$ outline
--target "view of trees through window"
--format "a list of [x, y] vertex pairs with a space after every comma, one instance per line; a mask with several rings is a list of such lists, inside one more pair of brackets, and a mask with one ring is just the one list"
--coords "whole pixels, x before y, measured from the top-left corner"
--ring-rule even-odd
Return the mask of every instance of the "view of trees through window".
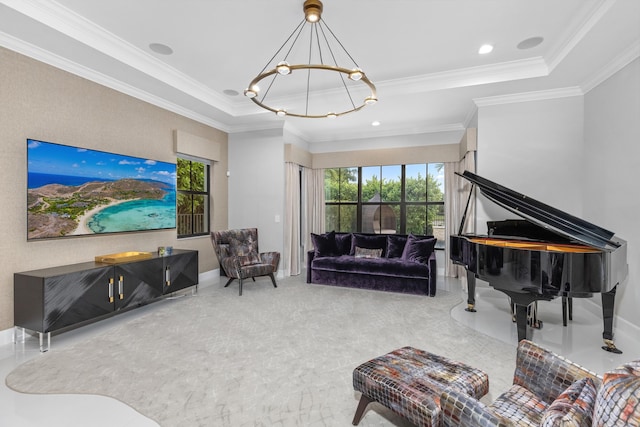
[[209, 165], [198, 161], [179, 158], [177, 160], [177, 229], [178, 237], [187, 237], [207, 234], [209, 231]]
[[438, 237], [439, 247], [444, 247], [444, 163], [439, 163], [339, 168], [325, 169], [326, 229], [347, 232], [364, 232], [386, 234], [426, 234]]

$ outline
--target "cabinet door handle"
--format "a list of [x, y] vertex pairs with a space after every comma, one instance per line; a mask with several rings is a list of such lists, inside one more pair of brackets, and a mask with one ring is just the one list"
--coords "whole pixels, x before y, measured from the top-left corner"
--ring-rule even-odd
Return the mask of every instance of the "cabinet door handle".
[[165, 272], [165, 282], [167, 286], [171, 286], [170, 269], [170, 267], [166, 267]]
[[123, 277], [121, 274], [119, 277], [118, 287], [119, 285], [119, 298], [120, 300], [124, 299], [123, 288]]
[[114, 302], [113, 290], [114, 280], [113, 278], [109, 278], [108, 291], [109, 302], [112, 303]]

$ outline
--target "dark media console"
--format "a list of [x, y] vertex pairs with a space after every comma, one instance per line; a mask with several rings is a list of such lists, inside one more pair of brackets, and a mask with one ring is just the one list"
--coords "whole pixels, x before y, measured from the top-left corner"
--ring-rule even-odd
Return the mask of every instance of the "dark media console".
[[[112, 264], [88, 262], [18, 273], [14, 273], [14, 319], [15, 329], [21, 328], [31, 330], [39, 333], [41, 351], [47, 351], [50, 343], [50, 333], [85, 322], [116, 314], [120, 311], [144, 305], [166, 295], [198, 284], [198, 251], [186, 250], [174, 250], [172, 255], [162, 256], [155, 254], [150, 259]], [[46, 348], [43, 343], [44, 333], [47, 339]]]

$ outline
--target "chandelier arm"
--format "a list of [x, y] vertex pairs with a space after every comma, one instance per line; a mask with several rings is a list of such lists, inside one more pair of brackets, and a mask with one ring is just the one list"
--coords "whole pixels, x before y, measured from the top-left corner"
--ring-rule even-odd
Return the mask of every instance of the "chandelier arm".
[[[286, 45], [294, 34], [298, 31], [298, 36], [296, 36], [296, 40], [300, 33], [301, 33], [302, 29], [301, 27], [303, 27], [306, 21], [304, 18], [293, 31], [272, 57], [265, 65], [259, 74], [262, 74]], [[295, 39], [292, 45], [287, 54], [287, 56], [295, 44]]]
[[[299, 30], [294, 40], [291, 44], [287, 53], [283, 59], [283, 60], [287, 61], [286, 60], [293, 49], [303, 31], [306, 24], [306, 20], [303, 20], [298, 26], [294, 32], [299, 29]], [[290, 36], [285, 43], [286, 44], [289, 40], [292, 37]], [[275, 54], [272, 59], [272, 61], [275, 57]], [[276, 54], [277, 55], [278, 51]]]
[[330, 28], [324, 20], [323, 21], [324, 25], [334, 38], [354, 64], [355, 64], [358, 69], [360, 67], [357, 63], [346, 49], [344, 46]]
[[[321, 24], [319, 26], [326, 44], [335, 66], [338, 67], [337, 61], [328, 39], [326, 34]], [[356, 107], [349, 89], [346, 84], [343, 73], [340, 73], [339, 76], [342, 82], [342, 84], [345, 90], [353, 108], [355, 109]], [[345, 48], [340, 43], [333, 33], [331, 33], [338, 42], [343, 49]], [[320, 47], [319, 38], [318, 38], [318, 48], [321, 53]], [[325, 63], [324, 62], [321, 57], [321, 63]], [[350, 58], [350, 56], [346, 50], [345, 51]], [[353, 61], [356, 66], [357, 68], [357, 64]], [[331, 31], [328, 27], [326, 28]]]

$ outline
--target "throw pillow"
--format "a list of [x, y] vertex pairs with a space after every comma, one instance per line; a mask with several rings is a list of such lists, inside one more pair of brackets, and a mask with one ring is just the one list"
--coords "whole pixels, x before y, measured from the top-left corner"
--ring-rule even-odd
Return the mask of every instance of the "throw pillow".
[[606, 372], [603, 376], [602, 384], [598, 390], [595, 406], [593, 424], [595, 426], [638, 426], [640, 418], [640, 359], [638, 359], [624, 364], [613, 370]]
[[384, 250], [386, 247], [387, 235], [371, 235], [355, 234], [352, 235], [350, 255], [355, 255], [355, 248], [358, 247], [370, 249], [382, 249], [384, 254]]
[[241, 265], [243, 266], [261, 263], [261, 258], [257, 251], [256, 246], [252, 240], [248, 240], [245, 242], [239, 240], [232, 236], [229, 240], [229, 251], [231, 256], [238, 257]]
[[542, 427], [580, 427], [592, 425], [592, 418], [596, 397], [596, 388], [592, 379], [587, 377], [574, 382], [551, 403], [544, 412], [540, 425]]
[[387, 235], [387, 244], [385, 253], [387, 258], [399, 258], [401, 257], [407, 241], [407, 236], [391, 235]]
[[436, 244], [436, 238], [426, 238], [421, 240], [413, 235], [409, 235], [407, 242], [403, 251], [401, 258], [406, 261], [410, 261], [425, 264], [427, 264]]
[[327, 257], [336, 256], [338, 253], [338, 249], [336, 245], [335, 232], [336, 231], [332, 231], [321, 235], [311, 233], [311, 237], [314, 248], [315, 253], [315, 257]]
[[358, 258], [380, 258], [382, 253], [382, 249], [378, 248], [379, 249], [375, 249], [363, 248], [356, 246], [355, 251], [355, 257]]
[[349, 255], [351, 249], [352, 233], [337, 233], [335, 236], [336, 245], [338, 253], [337, 254], [338, 256], [343, 255]]

